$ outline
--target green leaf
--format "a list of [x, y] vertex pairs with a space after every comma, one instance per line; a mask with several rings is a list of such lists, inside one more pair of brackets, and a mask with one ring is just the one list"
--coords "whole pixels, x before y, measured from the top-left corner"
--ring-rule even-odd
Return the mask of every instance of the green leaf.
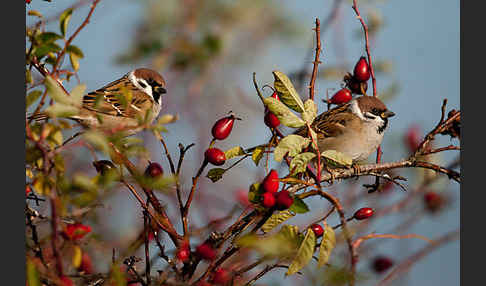
[[53, 32], [45, 32], [40, 34], [36, 37], [36, 39], [37, 41], [42, 44], [46, 44], [54, 42], [57, 40], [62, 39], [63, 37]]
[[289, 209], [289, 211], [291, 211], [295, 213], [305, 213], [309, 211], [309, 209], [306, 203], [300, 198], [296, 196], [294, 199], [293, 203]]
[[60, 16], [60, 30], [62, 35], [65, 36], [66, 32], [73, 10], [72, 8], [68, 8], [70, 9], [66, 9]]
[[176, 115], [169, 114], [165, 114], [161, 116], [160, 117], [157, 122], [157, 124], [161, 124], [162, 125], [176, 122], [178, 120], [178, 116]]
[[95, 182], [90, 178], [84, 175], [79, 174], [75, 174], [73, 178], [73, 185], [83, 190], [84, 190], [95, 193], [96, 192], [98, 188]]
[[176, 180], [175, 176], [171, 175], [157, 176], [159, 177], [153, 178], [141, 175], [138, 179], [142, 186], [146, 188], [165, 192], [174, 184]]
[[76, 55], [79, 58], [84, 58], [84, 55], [80, 48], [74, 45], [68, 45], [70, 46], [66, 47], [66, 52], [72, 54]]
[[26, 108], [27, 108], [39, 99], [42, 94], [42, 92], [38, 90], [34, 90], [27, 95], [26, 100]]
[[69, 53], [69, 58], [74, 71], [77, 71], [79, 68], [79, 57], [76, 55], [71, 53], [70, 55]]
[[316, 154], [311, 152], [305, 152], [297, 155], [293, 158], [290, 164], [290, 169], [293, 175], [304, 172], [306, 171], [307, 165], [315, 156], [316, 158]]
[[333, 164], [337, 166], [351, 166], [352, 164], [352, 159], [348, 156], [347, 155], [342, 153], [335, 150], [327, 150], [323, 152], [322, 151], [321, 156], [327, 159]]
[[289, 210], [284, 210], [286, 211], [281, 211], [277, 213], [272, 214], [272, 215], [264, 224], [261, 228], [263, 232], [267, 233], [268, 232], [269, 232], [277, 226], [293, 216], [295, 216], [296, 215]]
[[64, 91], [59, 85], [59, 83], [50, 76], [46, 76], [44, 83], [46, 87], [48, 93], [51, 98], [56, 102], [68, 105], [72, 105], [72, 100]]
[[242, 147], [238, 146], [236, 146], [224, 152], [227, 160], [232, 158], [235, 157], [245, 155], [245, 153]]
[[281, 101], [287, 106], [292, 109], [300, 113], [304, 112], [305, 108], [303, 103], [299, 95], [295, 89], [289, 78], [283, 73], [279, 71], [272, 71], [275, 79], [274, 84], [275, 89], [277, 92]]
[[93, 130], [92, 130], [85, 132], [83, 135], [84, 139], [94, 145], [94, 147], [98, 149], [103, 151], [108, 154], [110, 150], [108, 142], [108, 140], [105, 135], [101, 132]]
[[256, 147], [252, 154], [252, 159], [256, 165], [257, 167], [259, 163], [259, 162], [262, 158], [264, 154], [264, 147]]
[[314, 101], [310, 99], [309, 99], [304, 102], [304, 111], [302, 114], [302, 119], [306, 122], [310, 124], [313, 122], [317, 115], [317, 107]]
[[318, 261], [318, 267], [322, 267], [323, 266], [327, 263], [334, 248], [336, 244], [336, 240], [335, 235], [333, 228], [326, 224], [325, 223], [324, 232], [324, 233], [320, 246]]
[[301, 245], [297, 252], [296, 256], [289, 267], [285, 275], [291, 275], [296, 273], [310, 262], [315, 249], [316, 242], [316, 238], [314, 232], [309, 228]]
[[82, 105], [84, 94], [85, 96], [86, 85], [82, 84], [76, 86], [71, 90], [70, 95], [70, 100], [72, 105], [79, 107], [83, 106]]
[[288, 127], [296, 128], [301, 127], [305, 125], [305, 121], [304, 121], [296, 115], [286, 106], [280, 101], [272, 97], [264, 98], [264, 103], [271, 112], [279, 119], [282, 124]]
[[73, 106], [60, 103], [55, 103], [47, 108], [46, 107], [45, 113], [54, 118], [57, 117], [70, 117], [75, 115], [79, 113], [79, 108]]
[[289, 153], [288, 155], [292, 157], [300, 153], [302, 149], [308, 146], [311, 140], [295, 134], [290, 134], [282, 139], [274, 150], [274, 157], [277, 162], [281, 162], [285, 155], [285, 154]]
[[211, 180], [213, 183], [221, 179], [223, 175], [226, 170], [222, 168], [214, 168], [210, 170], [209, 170], [206, 176], [207, 178], [211, 179]]
[[33, 259], [27, 259], [26, 272], [27, 284], [30, 286], [41, 286], [40, 276], [35, 264], [32, 260]]
[[254, 203], [258, 203], [260, 199], [260, 197], [263, 193], [264, 192], [262, 188], [260, 188], [260, 182], [259, 184], [258, 182], [251, 185], [249, 190], [248, 197], [249, 202]]
[[61, 50], [62, 48], [58, 45], [57, 44], [52, 42], [53, 43], [50, 43], [44, 44], [36, 48], [34, 54], [39, 59], [51, 52], [57, 52]]

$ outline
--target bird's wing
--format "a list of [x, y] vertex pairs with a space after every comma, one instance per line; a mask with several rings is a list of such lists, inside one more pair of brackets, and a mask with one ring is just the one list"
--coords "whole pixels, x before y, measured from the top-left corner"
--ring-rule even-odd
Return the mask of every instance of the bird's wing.
[[150, 97], [132, 84], [128, 77], [125, 76], [120, 79], [116, 80], [97, 90], [89, 93], [83, 97], [83, 107], [89, 110], [113, 116], [133, 117], [137, 114], [145, 115], [143, 114], [151, 104]]
[[[343, 133], [345, 128], [354, 120], [358, 117], [345, 111], [348, 109], [349, 104], [345, 104], [324, 112], [315, 118], [311, 126], [319, 135], [326, 137], [335, 137]], [[299, 129], [293, 134], [295, 134], [303, 136], [307, 136], [307, 127], [303, 127]]]

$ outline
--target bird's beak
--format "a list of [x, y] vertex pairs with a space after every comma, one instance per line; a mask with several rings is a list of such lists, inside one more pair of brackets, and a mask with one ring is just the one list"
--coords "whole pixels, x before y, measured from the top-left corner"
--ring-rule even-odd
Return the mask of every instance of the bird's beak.
[[384, 112], [381, 114], [382, 119], [383, 118], [387, 118], [392, 117], [396, 114], [393, 112], [388, 110]]
[[160, 86], [157, 86], [154, 88], [155, 92], [156, 92], [160, 94], [166, 94], [167, 92], [165, 88]]

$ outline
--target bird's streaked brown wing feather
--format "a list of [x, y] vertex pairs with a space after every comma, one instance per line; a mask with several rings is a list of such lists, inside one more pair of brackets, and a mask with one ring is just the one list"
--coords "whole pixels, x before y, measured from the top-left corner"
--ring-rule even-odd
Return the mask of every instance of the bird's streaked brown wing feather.
[[[348, 123], [352, 118], [350, 118], [349, 113], [345, 112], [350, 104], [345, 104], [340, 106], [339, 106], [322, 113], [315, 118], [311, 126], [319, 135], [326, 137], [335, 137], [342, 133]], [[307, 135], [307, 127], [303, 127], [299, 129], [293, 134], [300, 135], [306, 137]]]
[[[133, 85], [127, 77], [122, 77], [122, 78], [111, 83], [95, 91], [89, 93], [83, 97], [83, 107], [89, 110], [114, 116], [133, 117], [138, 113], [143, 113], [151, 103], [148, 96]], [[132, 100], [123, 104], [121, 98], [127, 90], [132, 93]]]

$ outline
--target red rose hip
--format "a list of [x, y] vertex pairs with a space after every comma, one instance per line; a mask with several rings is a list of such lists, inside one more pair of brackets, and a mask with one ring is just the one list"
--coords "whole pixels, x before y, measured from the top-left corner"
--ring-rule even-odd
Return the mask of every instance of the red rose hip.
[[444, 201], [443, 197], [438, 194], [437, 193], [432, 191], [428, 191], [424, 196], [424, 200], [425, 204], [427, 210], [431, 212], [437, 212], [443, 206], [444, 202]]
[[163, 175], [163, 169], [160, 164], [159, 164], [155, 162], [150, 162], [148, 166], [145, 171], [145, 174], [153, 178]]
[[329, 101], [329, 103], [334, 104], [341, 104], [349, 102], [352, 98], [352, 95], [350, 90], [346, 88], [343, 88], [337, 92], [333, 95]]
[[374, 210], [372, 208], [364, 207], [366, 208], [361, 208], [355, 212], [354, 216], [353, 217], [357, 220], [362, 220], [370, 218], [374, 214]]
[[279, 181], [278, 172], [277, 174], [276, 170], [272, 169], [267, 175], [264, 179], [262, 183], [262, 187], [265, 192], [267, 192], [274, 193], [278, 191], [279, 185]]
[[214, 273], [212, 282], [217, 285], [223, 285], [227, 283], [231, 279], [231, 275], [230, 274], [227, 270], [223, 268], [218, 268]]
[[205, 260], [210, 260], [208, 261], [214, 260], [215, 256], [216, 258], [216, 253], [212, 246], [208, 243], [205, 242], [196, 248], [196, 254], [201, 258]]
[[293, 203], [294, 199], [293, 198], [288, 191], [284, 190], [282, 190], [275, 195], [276, 199], [276, 205], [278, 210], [285, 210], [289, 208]]
[[373, 262], [373, 268], [377, 273], [381, 273], [387, 270], [392, 266], [393, 266], [393, 262], [390, 258], [381, 256], [376, 258], [375, 258]]
[[214, 138], [219, 140], [223, 140], [229, 136], [232, 130], [236, 117], [232, 114], [231, 115], [220, 119], [213, 125], [212, 130], [212, 134]]
[[226, 159], [225, 154], [224, 152], [217, 148], [210, 148], [206, 150], [205, 155], [205, 159], [210, 163], [214, 165], [219, 166], [224, 164]]
[[265, 114], [264, 118], [264, 122], [267, 126], [271, 128], [275, 128], [279, 126], [280, 124], [280, 122], [276, 115], [269, 111], [266, 111]]
[[274, 193], [266, 192], [262, 195], [262, 205], [266, 208], [271, 208], [275, 205], [276, 201], [276, 199], [274, 195]]
[[363, 82], [367, 81], [370, 77], [370, 71], [369, 66], [367, 62], [365, 57], [362, 56], [356, 64], [354, 68], [354, 75], [353, 75], [356, 80]]
[[324, 230], [321, 225], [317, 224], [312, 224], [310, 227], [316, 236], [317, 237], [321, 237], [323, 235], [324, 231]]

